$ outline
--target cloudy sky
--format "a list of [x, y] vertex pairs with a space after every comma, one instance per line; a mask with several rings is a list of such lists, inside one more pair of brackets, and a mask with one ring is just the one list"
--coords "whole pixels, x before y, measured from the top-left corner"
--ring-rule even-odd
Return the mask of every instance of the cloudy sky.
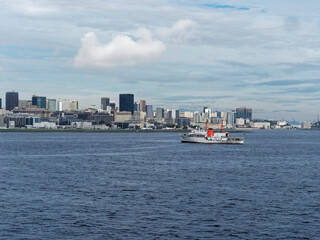
[[243, 106], [253, 107], [255, 118], [294, 119], [299, 121], [316, 119], [320, 111], [320, 2], [315, 0], [302, 1], [298, 0], [227, 0], [223, 1], [183, 0], [90, 0], [69, 1], [65, 0], [0, 0], [0, 97], [4, 99], [5, 91], [17, 90], [21, 99], [30, 99], [33, 94], [43, 95], [52, 98], [78, 99], [82, 108], [92, 104], [99, 105], [100, 97], [107, 96], [117, 101], [119, 93], [135, 93], [135, 100], [146, 99], [148, 104], [171, 108], [199, 110], [206, 105], [215, 110], [225, 110]]

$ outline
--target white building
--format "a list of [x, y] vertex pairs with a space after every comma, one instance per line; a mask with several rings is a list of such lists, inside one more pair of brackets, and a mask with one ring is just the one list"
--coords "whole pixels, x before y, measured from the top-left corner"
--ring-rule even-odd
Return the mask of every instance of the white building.
[[92, 122], [72, 122], [71, 125], [73, 128], [82, 129], [91, 129], [92, 127]]
[[270, 129], [270, 122], [253, 122], [253, 126], [254, 128], [263, 129]]
[[40, 122], [36, 123], [33, 123], [33, 127], [37, 129], [57, 129], [57, 127], [56, 123], [48, 122]]
[[121, 111], [123, 112], [116, 112], [115, 115], [115, 122], [123, 122], [130, 121], [132, 119], [132, 115], [131, 112], [125, 111]]
[[61, 99], [58, 101], [58, 111], [63, 111], [67, 110], [71, 111], [75, 111], [79, 110], [79, 102], [75, 100], [71, 100]]
[[183, 117], [192, 119], [194, 115], [193, 112], [189, 111], [180, 111], [179, 113], [179, 117], [182, 118], [183, 118]]
[[236, 122], [237, 127], [245, 127], [246, 123], [246, 120], [243, 118], [238, 118], [237, 117]]
[[312, 126], [313, 125], [309, 122], [304, 122], [303, 124], [302, 122], [301, 129], [307, 130], [310, 130]]

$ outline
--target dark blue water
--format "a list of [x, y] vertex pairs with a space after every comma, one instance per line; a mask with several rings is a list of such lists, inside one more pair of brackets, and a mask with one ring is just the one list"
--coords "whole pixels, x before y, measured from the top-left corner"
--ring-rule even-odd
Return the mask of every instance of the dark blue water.
[[0, 239], [320, 239], [320, 131], [258, 131], [245, 135], [245, 145], [207, 145], [180, 143], [177, 134], [173, 133], [0, 133]]

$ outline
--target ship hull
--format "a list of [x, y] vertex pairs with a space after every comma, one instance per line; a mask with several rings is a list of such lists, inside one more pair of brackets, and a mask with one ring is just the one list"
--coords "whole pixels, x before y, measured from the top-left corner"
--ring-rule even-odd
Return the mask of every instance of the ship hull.
[[214, 144], [244, 144], [244, 139], [242, 138], [238, 138], [234, 137], [215, 139], [211, 138], [199, 137], [195, 137], [181, 136], [181, 142], [186, 143], [195, 143]]

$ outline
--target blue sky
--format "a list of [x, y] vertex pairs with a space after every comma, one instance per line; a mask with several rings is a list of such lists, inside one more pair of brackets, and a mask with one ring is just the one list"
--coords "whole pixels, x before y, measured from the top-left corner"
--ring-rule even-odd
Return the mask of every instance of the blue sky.
[[117, 101], [119, 93], [128, 92], [135, 93], [135, 100], [146, 99], [148, 104], [166, 107], [201, 110], [206, 104], [214, 110], [226, 110], [244, 106], [254, 108], [254, 117], [280, 119], [313, 120], [320, 111], [320, 18], [319, 14], [320, 2], [313, 0], [305, 2], [295, 0], [233, 1], [168, 1], [145, 0], [141, 1], [103, 1], [23, 0], [0, 0], [0, 97], [4, 99], [4, 92], [14, 90], [19, 91], [21, 99], [30, 99], [33, 94], [43, 95], [52, 98], [63, 98], [78, 99], [82, 108], [92, 104], [98, 105], [101, 97], [108, 96]]

